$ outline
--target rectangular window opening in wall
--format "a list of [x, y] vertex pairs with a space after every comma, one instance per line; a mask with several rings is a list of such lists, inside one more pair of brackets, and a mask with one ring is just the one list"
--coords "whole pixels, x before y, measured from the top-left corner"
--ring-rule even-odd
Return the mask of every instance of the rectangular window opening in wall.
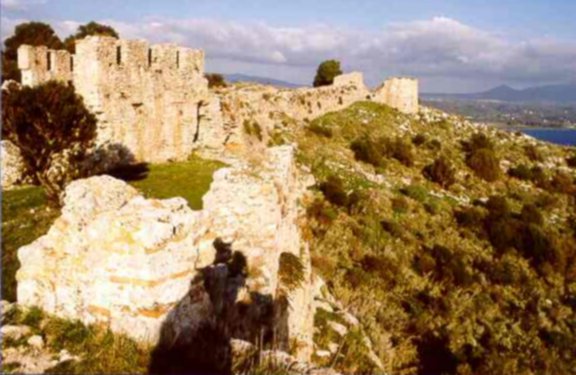
[[152, 64], [152, 49], [148, 49], [148, 66], [150, 67]]
[[121, 50], [121, 46], [117, 46], [116, 49], [116, 62], [119, 66], [120, 65], [122, 61]]
[[178, 50], [176, 53], [176, 67], [179, 68], [179, 60], [180, 54]]
[[70, 71], [74, 71], [74, 60], [72, 56], [70, 56]]
[[49, 50], [46, 55], [47, 66], [47, 70], [49, 71], [53, 70], [52, 69], [51, 52]]

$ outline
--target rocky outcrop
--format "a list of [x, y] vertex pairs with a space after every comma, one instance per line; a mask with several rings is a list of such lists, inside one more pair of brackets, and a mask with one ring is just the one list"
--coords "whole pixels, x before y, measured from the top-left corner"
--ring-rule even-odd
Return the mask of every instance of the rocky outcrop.
[[23, 182], [25, 176], [24, 171], [24, 164], [20, 152], [16, 146], [10, 142], [3, 139], [0, 144], [1, 178], [1, 185], [3, 190], [7, 190], [12, 188], [16, 185]]
[[[299, 234], [298, 221], [301, 214], [298, 202], [303, 189], [295, 164], [293, 148], [287, 146], [269, 149], [258, 165], [241, 163], [234, 167], [217, 170], [210, 191], [203, 197], [205, 210], [193, 212], [181, 197], [163, 200], [146, 199], [130, 186], [109, 176], [99, 176], [73, 182], [66, 188], [62, 213], [46, 235], [18, 250], [18, 256], [22, 265], [17, 274], [19, 304], [38, 306], [49, 313], [66, 318], [79, 319], [86, 323], [105, 323], [114, 331], [124, 333], [137, 340], [158, 343], [162, 332], [169, 331], [172, 338], [194, 334], [213, 320], [218, 307], [210, 288], [206, 287], [205, 270], [222, 269], [224, 262], [218, 258], [217, 243], [228, 244], [231, 252], [240, 253], [246, 262], [243, 279], [234, 292], [234, 303], [252, 304], [256, 300], [269, 298], [275, 305], [274, 313], [283, 317], [273, 329], [276, 343], [282, 347], [294, 346], [297, 359], [308, 359], [312, 350], [313, 307], [307, 246]], [[301, 283], [287, 291], [278, 276], [281, 256], [285, 253], [293, 254], [302, 264]], [[275, 304], [282, 293], [289, 305]]]

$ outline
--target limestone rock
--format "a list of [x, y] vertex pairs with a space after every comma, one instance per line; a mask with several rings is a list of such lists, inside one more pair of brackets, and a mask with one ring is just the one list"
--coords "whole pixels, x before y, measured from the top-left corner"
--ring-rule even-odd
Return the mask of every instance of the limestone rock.
[[243, 163], [216, 172], [210, 190], [204, 197], [204, 211], [192, 211], [182, 198], [160, 200], [146, 199], [126, 183], [108, 176], [100, 176], [74, 181], [65, 189], [62, 213], [45, 236], [17, 250], [21, 266], [17, 274], [19, 303], [29, 306], [36, 305], [49, 313], [90, 323], [105, 323], [114, 331], [124, 333], [137, 340], [157, 343], [164, 335], [168, 340], [191, 335], [206, 324], [212, 324], [218, 305], [203, 283], [193, 282], [210, 270], [213, 262], [215, 272], [224, 271], [216, 258], [215, 239], [230, 243], [230, 250], [244, 255], [249, 275], [236, 290], [238, 300], [252, 301], [256, 298], [276, 298], [282, 286], [278, 282], [279, 259], [281, 254], [287, 252], [299, 257], [304, 265], [304, 284], [288, 294], [292, 309], [283, 309], [275, 330], [278, 334], [278, 341], [287, 346], [292, 342], [299, 342], [298, 358], [306, 359], [311, 355], [313, 315], [310, 264], [307, 246], [300, 236], [298, 222], [303, 209], [297, 204], [304, 189], [296, 168], [294, 150], [288, 146], [268, 149], [261, 165], [256, 168]]
[[4, 325], [0, 328], [0, 332], [3, 338], [9, 338], [14, 340], [18, 340], [30, 334], [31, 330], [28, 326], [20, 325]]
[[6, 140], [2, 140], [0, 143], [0, 151], [1, 153], [0, 158], [1, 164], [0, 168], [2, 189], [5, 190], [12, 188], [19, 183], [23, 182], [24, 176], [24, 164], [19, 149], [12, 143]]
[[44, 346], [44, 342], [42, 337], [38, 335], [33, 335], [35, 336], [31, 336], [27, 341], [27, 344], [33, 348], [39, 350], [43, 348]]

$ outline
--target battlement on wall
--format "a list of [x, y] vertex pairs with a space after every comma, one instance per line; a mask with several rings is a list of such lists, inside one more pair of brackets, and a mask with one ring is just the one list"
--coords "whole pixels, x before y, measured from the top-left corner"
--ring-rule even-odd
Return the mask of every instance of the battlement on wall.
[[[175, 75], [184, 78], [191, 75], [204, 76], [204, 51], [183, 47], [173, 44], [163, 44], [151, 45], [147, 42], [142, 40], [126, 40], [100, 36], [91, 36], [76, 42], [76, 54], [72, 55], [64, 50], [51, 50], [44, 46], [35, 46], [23, 45], [18, 50], [18, 66], [23, 75], [23, 84], [31, 86], [39, 84], [49, 80], [72, 81], [76, 83], [83, 79], [82, 72], [90, 74], [90, 70], [101, 69], [107, 71], [125, 71], [131, 69], [137, 69], [143, 72], [164, 73], [168, 71]], [[74, 74], [75, 70], [82, 73]]]
[[110, 37], [92, 36], [78, 41], [76, 45], [76, 54], [79, 62], [83, 59], [88, 60], [110, 70], [121, 70], [137, 68], [145, 71], [172, 71], [183, 76], [189, 74], [204, 74], [204, 51], [179, 46], [175, 44], [165, 44], [151, 45], [143, 40], [129, 40], [117, 39]]
[[51, 80], [55, 80], [67, 82], [72, 81], [72, 75], [74, 62], [74, 58], [68, 51], [62, 50], [55, 50], [49, 49], [45, 46], [36, 46], [22, 45], [18, 50], [18, 66], [22, 73], [22, 84], [31, 86]]

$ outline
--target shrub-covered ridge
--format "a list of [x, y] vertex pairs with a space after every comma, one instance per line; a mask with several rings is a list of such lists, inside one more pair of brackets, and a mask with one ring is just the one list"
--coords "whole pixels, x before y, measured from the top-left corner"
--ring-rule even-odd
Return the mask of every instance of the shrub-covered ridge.
[[[576, 286], [575, 169], [570, 164], [574, 149], [543, 143], [526, 136], [471, 124], [458, 118], [425, 109], [417, 116], [409, 117], [384, 106], [366, 102], [315, 119], [298, 137], [301, 163], [310, 168], [317, 181], [317, 190], [307, 204], [313, 267], [324, 277], [331, 292], [354, 314], [360, 318], [388, 372], [405, 374], [574, 373], [576, 338]], [[342, 360], [340, 370], [353, 370], [348, 361]]]

